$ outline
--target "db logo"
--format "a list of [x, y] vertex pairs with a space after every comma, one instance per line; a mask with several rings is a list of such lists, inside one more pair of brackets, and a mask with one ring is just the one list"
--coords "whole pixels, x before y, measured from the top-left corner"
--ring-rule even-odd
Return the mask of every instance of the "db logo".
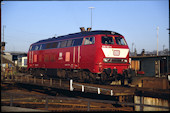
[[119, 56], [120, 55], [120, 51], [118, 50], [114, 50], [113, 53], [114, 56]]

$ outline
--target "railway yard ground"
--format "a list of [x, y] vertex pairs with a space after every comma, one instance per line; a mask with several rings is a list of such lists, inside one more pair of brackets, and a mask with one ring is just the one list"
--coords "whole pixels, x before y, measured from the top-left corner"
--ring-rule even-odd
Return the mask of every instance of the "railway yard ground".
[[[58, 78], [57, 79], [37, 78], [33, 77], [30, 75], [22, 73], [19, 73], [14, 76], [5, 78], [1, 76], [1, 111], [4, 112], [57, 112], [80, 111], [170, 111], [170, 101], [169, 97], [170, 93], [169, 82], [167, 87], [167, 84], [163, 85], [161, 89], [152, 88], [148, 88], [147, 85], [141, 84], [141, 82], [137, 85], [125, 85], [123, 86], [119, 85], [119, 82], [115, 83], [112, 85], [107, 85], [84, 83], [78, 83], [74, 81], [68, 80], [62, 80]], [[152, 85], [152, 82], [148, 82], [144, 79], [142, 79], [142, 83], [147, 83]]]
[[[48, 100], [48, 109], [45, 108], [45, 98], [42, 98], [46, 96], [53, 95], [54, 97], [54, 94], [50, 93], [47, 94], [37, 89], [36, 91], [32, 91], [28, 89], [26, 89], [17, 85], [15, 85], [7, 83], [2, 83], [1, 86], [1, 106], [9, 106], [10, 104], [10, 94], [15, 94], [16, 96], [14, 96], [13, 99], [13, 106], [24, 108], [36, 109], [35, 111], [35, 113], [38, 108], [38, 110], [59, 111], [87, 111], [88, 109], [88, 102], [84, 101], [82, 101], [83, 99], [83, 97], [77, 97], [77, 100], [75, 99], [72, 100], [71, 96], [70, 99], [68, 97], [62, 96], [63, 97], [68, 98], [67, 100], [60, 98], [62, 99], [53, 98]], [[114, 105], [110, 104], [102, 103], [90, 102], [90, 111], [122, 111], [120, 110], [127, 111], [133, 111], [133, 108], [131, 107], [125, 107], [117, 108], [112, 106]], [[11, 110], [5, 109], [7, 107], [2, 107], [2, 111], [7, 111], [9, 112]], [[56, 94], [55, 96], [61, 97], [60, 94]], [[20, 95], [22, 96], [18, 96], [16, 95]], [[29, 112], [29, 109], [25, 109], [28, 110]], [[22, 109], [21, 110], [22, 112]]]

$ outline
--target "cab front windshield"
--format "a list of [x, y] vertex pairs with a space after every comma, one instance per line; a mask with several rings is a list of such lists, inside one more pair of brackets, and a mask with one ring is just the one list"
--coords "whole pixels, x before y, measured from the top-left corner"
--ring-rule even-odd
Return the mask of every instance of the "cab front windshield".
[[103, 36], [102, 37], [102, 44], [114, 44], [114, 42], [113, 37]]
[[124, 39], [125, 38], [119, 37], [115, 37], [116, 43], [119, 45], [127, 45]]
[[101, 37], [102, 39], [102, 44], [114, 44], [114, 38], [116, 43], [118, 45], [127, 45], [124, 39], [125, 38], [119, 37], [113, 37], [103, 36]]

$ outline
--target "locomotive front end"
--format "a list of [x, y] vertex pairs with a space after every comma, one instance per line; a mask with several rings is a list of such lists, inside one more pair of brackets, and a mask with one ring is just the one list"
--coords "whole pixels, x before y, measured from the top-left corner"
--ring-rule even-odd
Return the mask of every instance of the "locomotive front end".
[[120, 79], [117, 77], [123, 77], [126, 72], [127, 74], [127, 71], [129, 67], [129, 48], [123, 36], [118, 34], [116, 35], [101, 35], [101, 47], [103, 55], [102, 64], [102, 69], [100, 69], [102, 73], [101, 76], [103, 80], [111, 78], [112, 79]]

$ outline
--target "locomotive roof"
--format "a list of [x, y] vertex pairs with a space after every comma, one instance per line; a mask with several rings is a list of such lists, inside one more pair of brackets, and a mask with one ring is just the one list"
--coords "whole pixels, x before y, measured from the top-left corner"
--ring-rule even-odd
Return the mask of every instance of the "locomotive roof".
[[103, 34], [112, 35], [122, 35], [118, 33], [113, 31], [102, 30], [99, 30], [95, 31], [87, 31], [75, 33], [61, 36], [49, 38], [50, 39], [41, 40], [33, 44], [36, 44], [46, 42], [55, 41], [68, 39], [72, 39], [73, 38], [86, 36], [91, 35]]

